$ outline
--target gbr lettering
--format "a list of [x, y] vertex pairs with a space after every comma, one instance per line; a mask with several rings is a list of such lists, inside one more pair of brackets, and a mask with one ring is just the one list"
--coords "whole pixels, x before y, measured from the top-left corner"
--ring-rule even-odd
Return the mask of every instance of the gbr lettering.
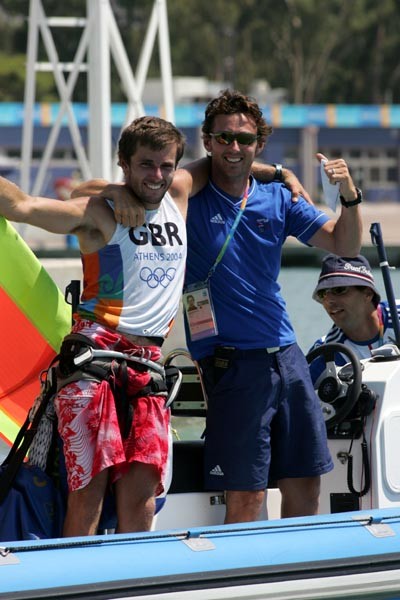
[[163, 224], [148, 223], [144, 228], [130, 228], [129, 233], [129, 237], [134, 244], [139, 246], [148, 244], [150, 240], [151, 246], [163, 246], [167, 245], [172, 246], [176, 245], [183, 246], [176, 223], [171, 222], [167, 222]]

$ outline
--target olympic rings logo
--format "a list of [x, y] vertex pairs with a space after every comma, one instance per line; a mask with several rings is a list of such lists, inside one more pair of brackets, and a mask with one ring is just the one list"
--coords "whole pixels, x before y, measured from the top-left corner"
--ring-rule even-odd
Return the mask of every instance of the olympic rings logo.
[[176, 272], [175, 268], [171, 267], [166, 270], [160, 267], [156, 268], [153, 272], [149, 267], [143, 267], [139, 274], [141, 280], [147, 283], [150, 288], [156, 288], [159, 284], [165, 288], [172, 282], [175, 276]]

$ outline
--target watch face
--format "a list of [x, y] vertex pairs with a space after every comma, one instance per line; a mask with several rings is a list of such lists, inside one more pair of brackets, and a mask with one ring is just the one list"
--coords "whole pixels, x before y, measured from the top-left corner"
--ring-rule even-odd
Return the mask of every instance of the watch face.
[[282, 181], [282, 165], [278, 163], [273, 163], [273, 165], [275, 168], [274, 180]]

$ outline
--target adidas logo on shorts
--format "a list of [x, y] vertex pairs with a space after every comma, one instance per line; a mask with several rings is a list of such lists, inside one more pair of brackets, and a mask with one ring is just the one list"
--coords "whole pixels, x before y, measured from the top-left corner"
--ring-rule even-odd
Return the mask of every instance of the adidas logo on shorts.
[[210, 475], [219, 476], [224, 476], [224, 474], [220, 466], [218, 465], [216, 465], [209, 473]]

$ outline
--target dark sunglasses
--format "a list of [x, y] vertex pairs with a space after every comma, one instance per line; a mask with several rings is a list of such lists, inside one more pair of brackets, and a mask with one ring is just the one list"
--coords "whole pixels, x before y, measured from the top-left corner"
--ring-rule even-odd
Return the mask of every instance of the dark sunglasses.
[[209, 133], [209, 135], [215, 139], [219, 144], [224, 145], [228, 145], [232, 144], [235, 140], [241, 145], [250, 145], [257, 141], [259, 137], [257, 134], [248, 133], [244, 132], [239, 133], [225, 132]]
[[317, 291], [316, 294], [319, 300], [323, 300], [326, 296], [328, 292], [334, 296], [341, 296], [346, 294], [349, 290], [349, 286], [339, 286], [337, 287], [322, 289]]

